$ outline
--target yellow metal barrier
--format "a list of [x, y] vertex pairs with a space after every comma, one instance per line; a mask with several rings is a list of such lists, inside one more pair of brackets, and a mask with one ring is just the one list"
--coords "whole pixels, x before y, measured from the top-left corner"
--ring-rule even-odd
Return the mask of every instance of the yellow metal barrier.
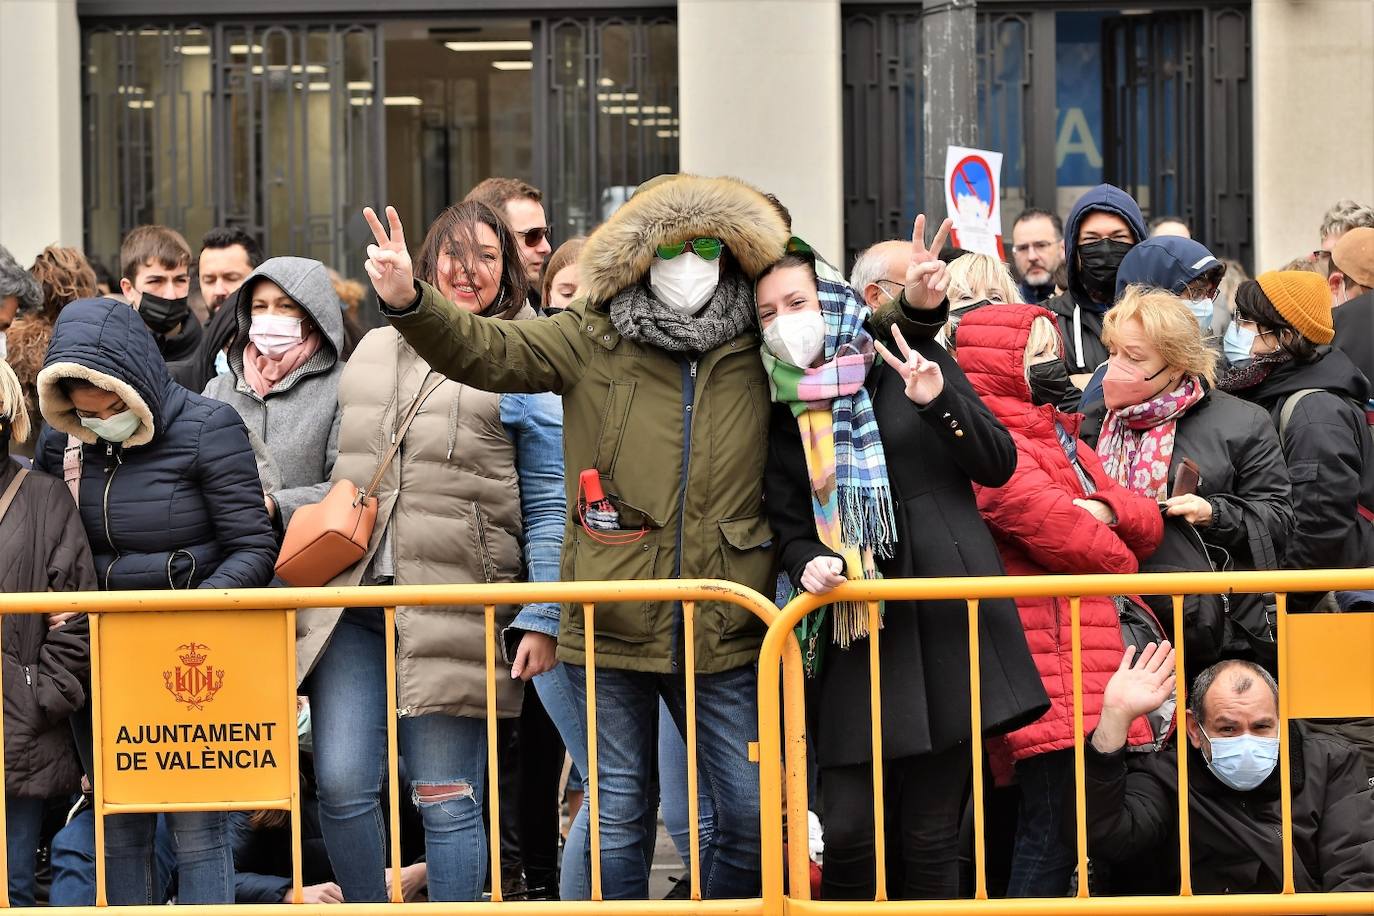
[[[734, 583], [711, 580], [679, 580], [348, 588], [14, 594], [0, 596], [0, 613], [90, 613], [92, 617], [92, 708], [94, 716], [97, 907], [105, 906], [104, 818], [106, 814], [163, 811], [284, 809], [292, 812], [293, 900], [302, 903], [299, 791], [295, 722], [295, 611], [307, 607], [385, 607], [388, 704], [395, 711], [395, 615], [397, 606], [483, 606], [485, 619], [490, 857], [493, 902], [501, 902], [496, 697], [496, 605], [546, 602], [584, 604], [587, 645], [594, 645], [596, 603], [615, 601], [681, 601], [685, 631], [687, 709], [689, 786], [697, 786], [696, 742], [695, 649], [692, 642], [698, 602], [726, 602], [750, 611], [768, 625], [778, 614], [775, 604], [756, 592]], [[124, 803], [107, 801], [101, 712], [106, 699], [102, 692], [102, 618], [111, 615], [105, 626], [128, 616], [147, 624], [164, 614], [180, 618], [233, 613], [237, 621], [271, 615], [284, 627], [283, 672], [292, 689], [279, 699], [277, 714], [289, 724], [289, 797], [229, 797], [195, 801], [167, 800]], [[522, 902], [521, 911], [536, 916], [544, 911], [568, 914], [580, 910], [644, 910], [644, 902], [601, 901], [599, 814], [599, 780], [596, 763], [595, 698], [595, 657], [587, 656], [589, 807], [591, 830], [592, 902]], [[691, 900], [685, 906], [688, 912], [750, 916], [764, 912], [764, 900], [702, 901], [695, 788], [691, 793]], [[392, 824], [400, 823], [396, 716], [388, 716], [389, 806]], [[191, 907], [205, 912], [246, 914], [280, 912], [279, 908], [260, 905]], [[392, 831], [389, 857], [394, 875], [401, 869], [399, 830]], [[472, 909], [485, 904], [418, 904], [433, 911]], [[793, 640], [787, 664], [800, 678], [800, 655]], [[804, 750], [788, 760], [790, 772], [805, 772]], [[166, 913], [163, 908], [120, 907], [122, 912]], [[402, 903], [400, 881], [393, 881], [391, 905]], [[4, 844], [0, 842], [0, 874], [8, 875]], [[183, 645], [199, 666], [198, 643]], [[0, 884], [0, 905], [8, 906], [7, 882]], [[377, 904], [342, 905], [345, 910], [377, 909]], [[0, 799], [0, 824], [5, 813]]]
[[[786, 712], [786, 742], [794, 744], [803, 696], [795, 675], [785, 670], [783, 685], [765, 673], [775, 671], [796, 644], [790, 630], [808, 613], [824, 605], [844, 601], [868, 604], [875, 837], [876, 902], [888, 914], [1111, 914], [1132, 913], [1281, 914], [1374, 912], [1374, 893], [1295, 894], [1293, 875], [1291, 774], [1287, 744], [1289, 719], [1374, 715], [1374, 614], [1288, 615], [1285, 593], [1374, 589], [1374, 570], [1060, 576], [853, 581], [822, 597], [802, 594], [787, 605], [773, 623], [761, 649], [759, 686], [761, 807], [765, 831], [763, 900], [781, 900], [791, 916], [833, 916], [867, 909], [863, 903], [810, 901], [805, 822], [794, 815], [804, 808], [805, 781], [788, 774], [788, 817], [789, 881], [785, 898], [780, 855], [769, 853], [767, 825], [782, 823], [780, 735], [767, 727]], [[1088, 888], [1080, 597], [1134, 595], [1173, 596], [1177, 710], [1186, 709], [1187, 689], [1182, 663], [1184, 646], [1182, 602], [1185, 594], [1268, 593], [1278, 594], [1279, 705], [1282, 778], [1283, 892], [1278, 894], [1194, 895], [1191, 884], [1186, 738], [1180, 731], [1177, 743], [1179, 780], [1178, 825], [1181, 889], [1177, 897], [1090, 897]], [[981, 599], [1062, 597], [1070, 599], [1073, 677], [1078, 888], [1076, 898], [988, 899], [985, 873], [978, 614]], [[914, 600], [966, 600], [967, 604], [975, 871], [975, 896], [970, 900], [886, 902], [879, 656], [878, 602]]]
[[[1374, 615], [1287, 615], [1282, 592], [1374, 589], [1374, 571], [1307, 572], [904, 580], [849, 583], [822, 599], [804, 594], [779, 611], [762, 595], [733, 583], [714, 581], [665, 581], [172, 592], [50, 593], [0, 596], [0, 613], [88, 612], [100, 615], [194, 612], [282, 612], [292, 635], [296, 608], [386, 606], [389, 703], [395, 709], [394, 624], [396, 606], [451, 605], [484, 607], [487, 643], [488, 763], [494, 773], [498, 764], [495, 734], [495, 606], [550, 601], [584, 604], [588, 642], [593, 642], [596, 602], [670, 600], [683, 602], [686, 670], [695, 671], [693, 637], [697, 602], [724, 601], [746, 608], [769, 625], [759, 662], [758, 696], [762, 850], [762, 896], [746, 900], [702, 901], [696, 802], [696, 702], [694, 678], [687, 679], [688, 798], [691, 811], [691, 901], [600, 901], [601, 886], [594, 656], [587, 659], [589, 791], [593, 900], [585, 902], [527, 902], [519, 908], [530, 915], [693, 912], [714, 916], [792, 913], [796, 916], [856, 914], [875, 906], [889, 913], [1145, 914], [1162, 912], [1276, 914], [1374, 912], [1374, 894], [1294, 894], [1291, 845], [1284, 848], [1284, 893], [1194, 897], [1189, 878], [1187, 778], [1183, 739], [1179, 740], [1179, 837], [1182, 892], [1178, 897], [1088, 897], [1085, 816], [1079, 597], [1124, 594], [1175, 595], [1175, 646], [1183, 650], [1181, 600], [1184, 594], [1279, 592], [1280, 715], [1283, 719], [1374, 714]], [[811, 901], [809, 890], [805, 715], [801, 652], [791, 629], [805, 614], [825, 603], [845, 600], [869, 603], [871, 664], [878, 669], [878, 601], [945, 599], [966, 601], [968, 611], [972, 752], [975, 774], [982, 769], [977, 613], [982, 599], [1069, 596], [1072, 616], [1078, 839], [1079, 897], [1038, 900], [990, 900], [986, 889], [982, 779], [973, 779], [976, 890], [973, 900], [889, 902], [880, 869], [878, 903]], [[278, 807], [292, 810], [294, 896], [300, 901], [299, 803], [293, 786], [291, 799], [224, 800], [221, 808]], [[392, 822], [399, 814], [395, 716], [389, 717], [388, 760]], [[500, 875], [498, 780], [491, 778], [491, 870]], [[879, 677], [872, 677], [873, 760], [881, 762]], [[279, 906], [192, 907], [216, 915], [265, 916]], [[1283, 834], [1290, 837], [1292, 818], [1287, 749], [1283, 749]], [[884, 824], [881, 763], [874, 767], [874, 824]], [[436, 913], [478, 908], [487, 904], [416, 904]], [[343, 905], [345, 910], [370, 910], [401, 903], [398, 881], [390, 905]], [[1178, 708], [1185, 707], [1187, 688], [1180, 665], [1177, 678]], [[98, 796], [97, 821], [109, 810], [124, 810]], [[391, 867], [400, 868], [399, 838], [392, 835]], [[130, 907], [131, 916], [155, 916], [163, 908]], [[876, 828], [877, 862], [883, 862], [883, 831]], [[104, 855], [97, 849], [97, 869], [103, 897]], [[286, 650], [294, 668], [294, 639], [288, 634]], [[0, 885], [0, 903], [8, 904], [5, 886]], [[493, 902], [500, 902], [499, 880], [493, 890]], [[293, 733], [291, 775], [296, 778]], [[104, 754], [97, 734], [96, 758]]]

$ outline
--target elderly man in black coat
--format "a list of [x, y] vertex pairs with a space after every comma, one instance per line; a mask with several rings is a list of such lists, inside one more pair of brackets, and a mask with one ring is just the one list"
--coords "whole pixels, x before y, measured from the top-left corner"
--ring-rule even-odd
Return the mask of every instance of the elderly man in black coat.
[[[1249, 662], [1228, 660], [1206, 669], [1195, 681], [1187, 718], [1192, 884], [1198, 893], [1261, 893], [1281, 891], [1283, 884], [1277, 686], [1267, 671]], [[1089, 853], [1114, 865], [1114, 875], [1139, 869], [1141, 862], [1172, 863], [1171, 886], [1177, 887], [1177, 755], [1171, 752], [1131, 754], [1124, 750], [1129, 722], [1170, 698], [1175, 654], [1167, 643], [1160, 647], [1150, 644], [1133, 663], [1134, 647], [1129, 648], [1105, 692], [1101, 719], [1086, 748]], [[1348, 743], [1292, 722], [1287, 743], [1292, 775], [1292, 833], [1295, 887], [1298, 892], [1374, 891], [1374, 795], [1357, 752]]]

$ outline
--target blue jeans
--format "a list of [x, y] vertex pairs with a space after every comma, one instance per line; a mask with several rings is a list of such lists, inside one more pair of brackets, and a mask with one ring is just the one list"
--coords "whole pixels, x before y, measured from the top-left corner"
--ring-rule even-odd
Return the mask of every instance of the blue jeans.
[[[690, 810], [687, 793], [687, 752], [685, 738], [671, 718], [666, 702], [661, 702], [659, 713], [658, 757], [661, 813], [665, 827], [685, 867], [690, 868], [691, 845], [690, 838]], [[699, 845], [703, 852], [709, 848], [714, 830], [714, 812], [709, 792], [705, 789], [705, 781], [699, 777], [698, 795]]]
[[[321, 828], [331, 864], [347, 902], [385, 902], [386, 836], [381, 797], [387, 769], [386, 670], [382, 611], [369, 608], [344, 611], [325, 651], [305, 683], [311, 704], [315, 771], [318, 785]], [[411, 782], [412, 800], [419, 810], [425, 830], [429, 899], [436, 901], [474, 901], [481, 897], [487, 871], [487, 841], [482, 819], [487, 744], [485, 721], [472, 718], [432, 714], [401, 718], [398, 727], [399, 748]], [[454, 790], [437, 799], [422, 797], [421, 789], [452, 786]]]
[[9, 906], [14, 907], [35, 905], [35, 857], [40, 838], [45, 800], [33, 798], [23, 798], [7, 794], [5, 800], [6, 809], [5, 826], [9, 875], [8, 880]]
[[[585, 709], [573, 681], [582, 676], [582, 670], [560, 662], [555, 668], [536, 677], [534, 684], [546, 711], [558, 730], [573, 764], [573, 771], [579, 775], [577, 786], [584, 786], [587, 769], [587, 738]], [[569, 826], [569, 831], [564, 843], [559, 895], [562, 900], [584, 900], [590, 897], [590, 880], [583, 863], [588, 857], [589, 832], [585, 801], [582, 810]], [[576, 788], [570, 776], [569, 789]]]
[[[653, 812], [651, 760], [658, 737], [658, 705], [661, 697], [679, 730], [685, 731], [685, 681], [682, 676], [607, 669], [597, 671], [598, 770], [603, 894], [608, 899], [644, 899], [649, 891], [644, 842], [652, 839], [651, 817]], [[760, 847], [758, 768], [748, 758], [748, 744], [757, 737], [756, 668], [751, 665], [720, 673], [697, 675], [698, 761], [704, 791], [709, 792], [717, 819], [711, 844], [702, 850], [703, 895], [713, 898], [752, 897], [759, 893]], [[568, 665], [574, 675], [573, 686], [585, 707], [585, 669]], [[585, 877], [590, 884], [590, 856], [582, 860]]]
[[[226, 812], [173, 812], [163, 815], [175, 856], [177, 880], [177, 901], [182, 904], [234, 903], [234, 866]], [[162, 904], [165, 897], [165, 883], [155, 852], [155, 837], [160, 816], [153, 814], [107, 815], [105, 823], [108, 901], [114, 905]]]
[[[85, 807], [55, 835], [51, 845], [52, 882], [49, 893], [49, 905], [54, 907], [75, 906], [94, 906], [96, 899], [95, 846], [94, 813], [92, 807]], [[158, 815], [155, 841], [156, 865], [156, 903], [163, 904], [170, 900], [175, 861], [175, 854], [164, 816]]]
[[1076, 851], [1066, 838], [1075, 834], [1071, 823], [1075, 815], [1074, 794], [1074, 761], [1072, 748], [1034, 756], [1017, 762], [1015, 768], [1021, 796], [1007, 895], [1014, 898], [1035, 897], [1044, 898], [1065, 896], [1068, 892], [1071, 874], [1076, 866]]

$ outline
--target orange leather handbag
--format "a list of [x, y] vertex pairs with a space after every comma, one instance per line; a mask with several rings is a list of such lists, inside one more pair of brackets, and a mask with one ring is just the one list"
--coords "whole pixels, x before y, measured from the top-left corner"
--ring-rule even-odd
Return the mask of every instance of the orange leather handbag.
[[[301, 507], [293, 515], [288, 525], [275, 569], [277, 575], [291, 587], [321, 587], [360, 561], [366, 553], [375, 526], [378, 509], [376, 490], [400, 446], [423, 401], [444, 380], [440, 377], [433, 385], [424, 384], [395, 434], [372, 479], [365, 489], [360, 489], [350, 480], [341, 480], [335, 483], [321, 502]], [[432, 372], [425, 377], [428, 384]]]

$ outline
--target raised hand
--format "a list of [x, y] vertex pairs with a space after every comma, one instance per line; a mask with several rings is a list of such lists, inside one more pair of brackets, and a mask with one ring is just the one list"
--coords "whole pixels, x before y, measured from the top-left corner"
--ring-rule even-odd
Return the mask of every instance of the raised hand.
[[1127, 647], [1117, 671], [1109, 681], [1104, 691], [1103, 708], [1111, 707], [1132, 719], [1158, 708], [1169, 696], [1172, 690], [1175, 665], [1175, 650], [1166, 640], [1160, 645], [1151, 642], [1135, 659], [1136, 646]]
[[907, 304], [913, 309], [922, 310], [936, 307], [945, 297], [948, 281], [945, 263], [939, 260], [939, 255], [952, 228], [952, 219], [945, 219], [937, 231], [931, 245], [927, 247], [925, 241], [926, 217], [922, 214], [916, 217], [912, 239], [912, 252], [905, 278], [905, 296]]
[[936, 398], [943, 391], [944, 383], [942, 371], [937, 363], [927, 360], [909, 347], [898, 326], [894, 324], [891, 329], [894, 341], [903, 355], [902, 359], [896, 358], [881, 342], [875, 341], [876, 350], [888, 365], [904, 379], [906, 396], [918, 406], [924, 407]]
[[386, 210], [390, 231], [383, 227], [375, 212], [370, 207], [364, 209], [363, 214], [374, 235], [377, 244], [367, 245], [367, 259], [364, 266], [380, 299], [389, 307], [399, 310], [408, 307], [415, 299], [413, 265], [406, 246], [403, 228], [398, 214], [394, 207], [388, 206]]
[[1171, 696], [1175, 666], [1175, 650], [1167, 640], [1160, 644], [1150, 643], [1136, 657], [1136, 647], [1128, 645], [1117, 670], [1107, 684], [1104, 691], [1101, 716], [1092, 738], [1093, 745], [1102, 753], [1114, 753], [1126, 744], [1131, 722], [1163, 704]]

